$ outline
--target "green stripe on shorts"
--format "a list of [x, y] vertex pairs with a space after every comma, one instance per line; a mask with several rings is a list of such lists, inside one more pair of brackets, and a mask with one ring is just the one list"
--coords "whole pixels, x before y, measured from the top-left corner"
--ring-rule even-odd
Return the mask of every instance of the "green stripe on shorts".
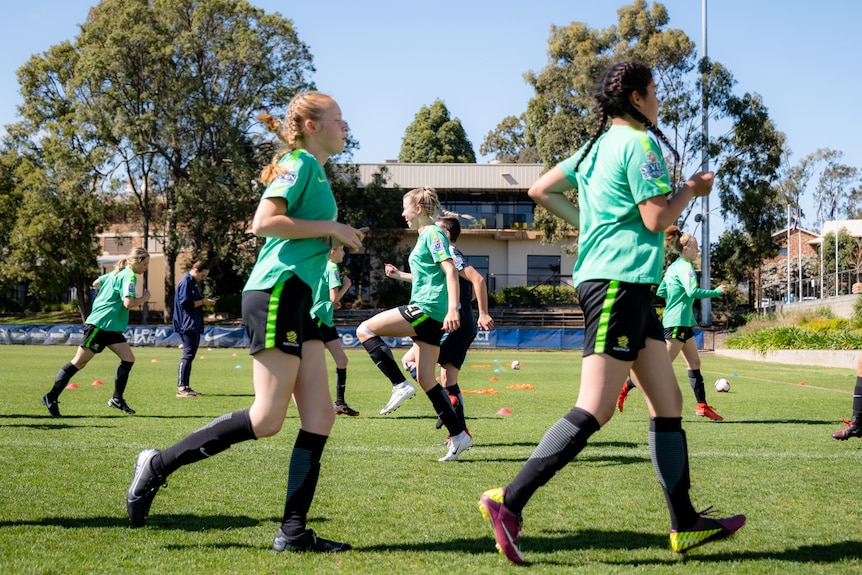
[[283, 282], [274, 286], [269, 301], [265, 331], [265, 349], [271, 349], [276, 347], [275, 343], [276, 339], [276, 321], [278, 313], [280, 296], [284, 287], [285, 283]]
[[620, 282], [617, 280], [609, 280], [608, 287], [605, 299], [604, 299], [598, 325], [594, 350], [595, 353], [606, 353], [607, 339], [607, 334], [609, 327], [609, 323], [612, 307], [618, 292]]
[[94, 327], [94, 329], [90, 336], [83, 346], [83, 347], [88, 348], [91, 346], [98, 333], [100, 332], [100, 328], [96, 327]]

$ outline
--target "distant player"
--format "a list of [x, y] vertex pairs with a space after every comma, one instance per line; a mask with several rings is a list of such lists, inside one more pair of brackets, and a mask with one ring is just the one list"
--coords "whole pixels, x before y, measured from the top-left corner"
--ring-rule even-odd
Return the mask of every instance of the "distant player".
[[52, 389], [42, 397], [42, 402], [52, 416], [60, 417], [58, 398], [75, 374], [82, 370], [95, 355], [101, 352], [107, 347], [122, 360], [115, 373], [113, 397], [108, 400], [108, 406], [130, 415], [136, 413], [125, 401], [124, 394], [135, 357], [124, 335], [129, 322], [129, 310], [150, 300], [150, 292], [144, 289], [141, 297], [137, 297], [137, 274], [143, 274], [148, 268], [150, 257], [147, 251], [142, 248], [133, 248], [129, 254], [116, 263], [114, 271], [99, 278], [93, 284], [98, 291], [91, 312], [85, 321], [84, 340], [78, 348], [75, 357], [59, 370]]
[[[846, 427], [832, 433], [832, 437], [837, 440], [846, 440], [852, 437], [862, 437], [862, 354], [861, 352], [857, 363], [856, 382], [853, 394], [852, 409], [852, 418], [851, 420]], [[857, 294], [862, 293], [862, 283], [858, 282], [852, 286], [852, 293]]]

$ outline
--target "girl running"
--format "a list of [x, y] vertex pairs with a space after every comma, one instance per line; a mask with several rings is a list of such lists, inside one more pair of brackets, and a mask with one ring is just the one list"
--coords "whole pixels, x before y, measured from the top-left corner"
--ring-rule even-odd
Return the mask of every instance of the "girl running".
[[301, 420], [291, 457], [283, 519], [272, 544], [276, 551], [340, 552], [352, 548], [346, 543], [319, 538], [305, 523], [317, 486], [322, 453], [335, 419], [326, 374], [324, 347], [320, 332], [311, 318], [312, 291], [320, 282], [332, 244], [342, 244], [351, 249], [359, 249], [365, 232], [337, 222], [337, 207], [323, 168], [329, 156], [343, 151], [348, 129], [338, 105], [331, 97], [315, 92], [303, 92], [292, 98], [282, 123], [265, 113], [258, 117], [287, 144], [288, 152], [278, 154], [262, 173], [261, 179], [266, 187], [251, 224], [255, 234], [266, 238], [243, 292], [242, 311], [251, 344], [255, 398], [250, 409], [223, 415], [165, 450], [147, 449], [137, 455], [133, 478], [126, 497], [127, 510], [132, 527], [143, 526], [156, 493], [170, 474], [183, 466], [211, 457], [240, 442], [275, 435], [281, 428], [292, 396]]
[[[682, 396], [665, 346], [662, 327], [651, 303], [650, 285], [659, 284], [664, 260], [663, 231], [677, 219], [692, 198], [707, 195], [712, 187], [713, 173], [696, 173], [675, 193], [671, 195], [669, 176], [659, 145], [645, 133], [649, 129], [677, 155], [657, 126], [659, 103], [650, 68], [642, 63], [629, 61], [613, 65], [603, 74], [594, 91], [601, 119], [590, 141], [575, 154], [544, 174], [527, 192], [539, 205], [579, 228], [578, 257], [573, 273], [586, 323], [580, 389], [575, 407], [548, 430], [529, 459], [509, 485], [487, 491], [480, 498], [479, 509], [492, 525], [499, 550], [513, 563], [525, 562], [518, 545], [522, 524], [521, 512], [536, 491], [579, 454], [591, 436], [613, 416], [619, 383], [632, 371], [647, 400], [650, 416], [648, 441], [653, 464], [667, 502], [671, 521], [670, 542], [674, 551], [681, 553], [708, 542], [724, 538], [741, 528], [745, 521], [743, 514], [718, 520], [695, 510], [689, 497], [688, 453], [681, 423]], [[576, 188], [579, 203], [571, 202], [564, 193]]]
[[[451, 258], [449, 244], [445, 234], [434, 222], [436, 213], [442, 210], [434, 188], [424, 187], [409, 191], [403, 197], [403, 216], [410, 229], [417, 230], [419, 234], [416, 244], [409, 257], [412, 290], [409, 304], [382, 312], [361, 323], [356, 332], [358, 338], [380, 370], [392, 383], [392, 394], [389, 401], [379, 413], [386, 414], [395, 410], [406, 400], [415, 396], [416, 390], [404, 377], [388, 345], [384, 342], [383, 337], [412, 337], [416, 349], [417, 381], [430, 400], [438, 416], [447, 428], [451, 438], [447, 453], [437, 461], [452, 461], [472, 446], [473, 440], [455, 413], [447, 394], [435, 379], [436, 365], [440, 351], [441, 336], [456, 331], [460, 325], [458, 272]], [[403, 273], [391, 264], [385, 264], [384, 271], [387, 276], [400, 280]]]
[[106, 347], [119, 357], [120, 363], [115, 373], [113, 397], [107, 401], [108, 406], [131, 416], [136, 412], [125, 402], [124, 393], [135, 357], [124, 335], [129, 322], [129, 310], [150, 300], [150, 292], [144, 288], [141, 297], [137, 297], [137, 274], [143, 274], [148, 268], [150, 257], [144, 248], [133, 248], [129, 254], [117, 262], [113, 272], [103, 275], [94, 282], [97, 292], [90, 315], [86, 318], [83, 340], [73, 359], [59, 370], [52, 389], [42, 397], [42, 402], [52, 417], [60, 417], [58, 398], [75, 374], [82, 370], [95, 355], [102, 352]]

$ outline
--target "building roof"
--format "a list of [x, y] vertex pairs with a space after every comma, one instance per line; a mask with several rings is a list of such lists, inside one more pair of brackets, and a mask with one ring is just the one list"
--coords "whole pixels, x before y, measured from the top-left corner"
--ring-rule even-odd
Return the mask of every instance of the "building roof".
[[862, 238], [862, 220], [858, 219], [853, 220], [840, 220], [826, 221], [822, 223], [822, 227], [821, 234], [814, 239], [808, 242], [812, 244], [821, 244], [824, 236], [830, 233], [835, 233], [836, 229], [840, 231], [843, 228], [847, 230], [853, 238]]
[[381, 167], [385, 167], [388, 173], [390, 183], [403, 189], [409, 189], [426, 186], [430, 186], [437, 189], [454, 191], [465, 190], [524, 192], [537, 180], [544, 170], [542, 164], [506, 164], [502, 163], [484, 164], [428, 164], [387, 162], [383, 164], [353, 164], [359, 168], [359, 176], [363, 185], [373, 181], [373, 175], [380, 172]]

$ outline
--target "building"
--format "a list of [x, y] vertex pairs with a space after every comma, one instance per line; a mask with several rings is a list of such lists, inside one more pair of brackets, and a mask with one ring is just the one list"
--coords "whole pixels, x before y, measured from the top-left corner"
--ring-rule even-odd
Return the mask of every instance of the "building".
[[[435, 188], [443, 208], [472, 218], [462, 220], [462, 235], [457, 244], [473, 267], [485, 276], [490, 292], [508, 287], [557, 282], [571, 284], [571, 275], [576, 259], [576, 255], [566, 253], [559, 244], [542, 244], [543, 233], [533, 229], [533, 211], [535, 204], [527, 195], [527, 191], [543, 172], [543, 166], [538, 164], [407, 164], [388, 162], [384, 164], [357, 164], [361, 185], [366, 185], [373, 181], [373, 177], [385, 165], [389, 185], [405, 190], [427, 186]], [[415, 233], [406, 229], [402, 245], [410, 248], [415, 242]]]

